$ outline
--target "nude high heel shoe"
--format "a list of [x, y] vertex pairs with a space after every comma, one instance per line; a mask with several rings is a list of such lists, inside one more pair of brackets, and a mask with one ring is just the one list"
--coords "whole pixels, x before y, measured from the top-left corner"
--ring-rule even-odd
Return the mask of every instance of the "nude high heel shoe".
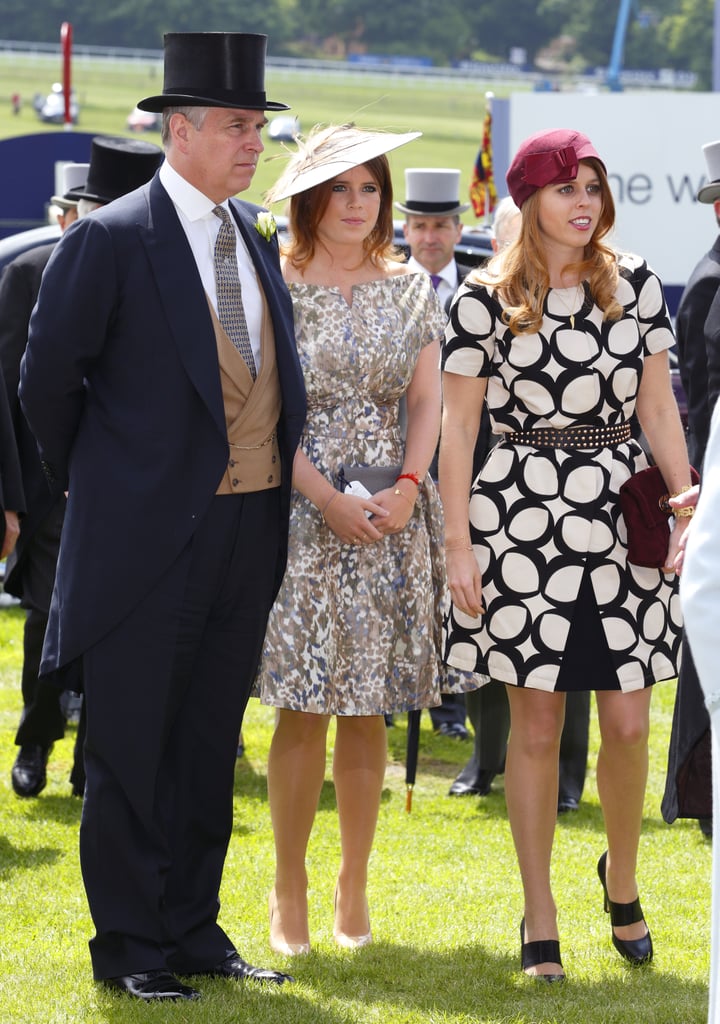
[[[333, 934], [336, 944], [345, 949], [357, 949], [368, 945], [372, 943], [372, 933], [369, 927], [369, 910], [368, 913], [368, 930], [365, 934], [352, 936], [340, 931], [335, 923]], [[334, 902], [335, 920], [337, 920], [337, 886], [335, 887]]]
[[286, 941], [283, 937], [276, 935], [274, 929], [274, 920], [276, 916], [277, 906], [277, 901], [274, 888], [270, 893], [268, 897], [270, 930], [269, 941], [271, 949], [279, 954], [287, 956], [297, 956], [308, 955], [310, 952], [310, 942], [291, 943]]

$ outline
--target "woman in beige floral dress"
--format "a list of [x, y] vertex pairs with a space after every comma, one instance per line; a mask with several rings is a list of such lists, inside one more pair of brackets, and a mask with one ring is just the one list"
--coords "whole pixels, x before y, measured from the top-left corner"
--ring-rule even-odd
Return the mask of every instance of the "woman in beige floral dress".
[[[268, 200], [290, 198], [291, 245], [285, 254], [284, 273], [293, 300], [297, 341], [309, 396], [307, 424], [295, 462], [288, 569], [269, 623], [259, 683], [262, 702], [280, 709], [268, 764], [268, 786], [277, 858], [275, 886], [270, 895], [270, 944], [285, 955], [310, 951], [305, 855], [324, 778], [327, 731], [331, 716], [337, 716], [333, 771], [341, 834], [341, 859], [335, 893], [334, 940], [350, 949], [372, 941], [365, 885], [387, 759], [385, 713], [432, 706], [440, 701], [439, 617], [441, 523], [438, 496], [427, 472], [437, 441], [440, 418], [439, 349], [445, 318], [427, 275], [410, 273], [392, 249], [392, 189], [386, 152], [416, 136], [369, 132], [346, 126], [316, 130], [301, 145]], [[390, 485], [366, 498], [340, 492], [335, 485], [342, 466], [398, 467]], [[404, 443], [398, 420], [400, 398], [407, 397], [407, 431]]]

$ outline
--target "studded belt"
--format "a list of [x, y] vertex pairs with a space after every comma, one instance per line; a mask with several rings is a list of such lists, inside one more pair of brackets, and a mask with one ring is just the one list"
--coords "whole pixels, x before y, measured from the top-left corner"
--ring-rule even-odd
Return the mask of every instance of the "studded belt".
[[519, 444], [542, 448], [588, 448], [611, 447], [630, 440], [631, 436], [630, 422], [624, 421], [615, 425], [604, 426], [579, 425], [561, 429], [545, 428], [523, 431], [510, 432], [503, 435], [502, 440], [512, 444]]

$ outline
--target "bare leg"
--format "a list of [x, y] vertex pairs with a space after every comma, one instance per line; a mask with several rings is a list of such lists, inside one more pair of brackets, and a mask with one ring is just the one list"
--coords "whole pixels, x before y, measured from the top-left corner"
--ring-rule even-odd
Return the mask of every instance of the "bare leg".
[[344, 935], [350, 939], [349, 945], [360, 945], [369, 940], [370, 928], [367, 900], [367, 869], [376, 827], [387, 760], [387, 729], [383, 716], [352, 717], [340, 715], [337, 719], [337, 732], [333, 768], [341, 836], [341, 862], [338, 876], [334, 933], [339, 942]]
[[268, 791], [276, 854], [275, 888], [270, 897], [271, 929], [270, 942], [272, 947], [280, 952], [304, 952], [309, 943], [307, 892], [306, 851], [325, 775], [326, 739], [330, 717], [280, 709], [269, 753], [268, 768]]
[[[648, 769], [649, 714], [652, 688], [626, 693], [615, 691], [600, 691], [596, 692], [601, 738], [597, 767], [597, 785], [608, 839], [607, 884], [609, 899], [619, 903], [630, 903], [637, 899], [636, 866]], [[641, 920], [635, 924], [614, 928], [617, 937], [625, 940], [643, 938], [648, 928]]]
[[[505, 788], [508, 813], [523, 886], [525, 905], [525, 942], [558, 939], [556, 909], [550, 884], [550, 866], [557, 811], [559, 749], [564, 717], [565, 697], [563, 693], [551, 693], [508, 685], [507, 689], [510, 706], [511, 725], [506, 764]], [[528, 969], [528, 973], [546, 975], [563, 973], [557, 964], [547, 962]]]

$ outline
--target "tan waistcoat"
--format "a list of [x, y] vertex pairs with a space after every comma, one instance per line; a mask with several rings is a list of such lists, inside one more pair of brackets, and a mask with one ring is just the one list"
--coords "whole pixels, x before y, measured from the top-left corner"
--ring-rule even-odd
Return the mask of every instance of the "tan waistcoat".
[[261, 369], [255, 382], [243, 359], [220, 324], [211, 302], [208, 300], [216, 336], [229, 449], [228, 465], [217, 489], [217, 494], [243, 493], [268, 489], [281, 486], [281, 465], [277, 436], [277, 428], [281, 407], [281, 392], [277, 366], [273, 326], [267, 302], [263, 295], [263, 309], [261, 339]]

